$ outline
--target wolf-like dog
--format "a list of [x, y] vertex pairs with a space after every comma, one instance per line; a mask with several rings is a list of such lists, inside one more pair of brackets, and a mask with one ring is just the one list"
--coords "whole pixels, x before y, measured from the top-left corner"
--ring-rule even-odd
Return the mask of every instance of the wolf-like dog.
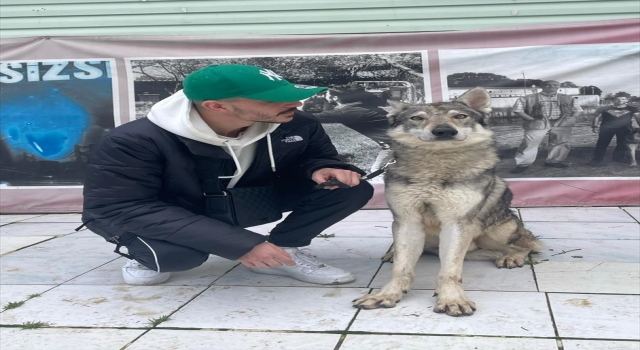
[[363, 309], [395, 306], [409, 290], [414, 278], [414, 270], [421, 253], [428, 252], [439, 255], [441, 266], [437, 279], [435, 312], [453, 316], [472, 315], [476, 308], [475, 303], [466, 297], [462, 285], [462, 269], [465, 256], [470, 260], [493, 259], [499, 268], [522, 267], [531, 251], [543, 246], [510, 209], [512, 194], [503, 180], [494, 174], [498, 158], [491, 132], [483, 126], [490, 110], [491, 98], [484, 88], [473, 88], [452, 102], [411, 105], [390, 101], [393, 109], [388, 116], [390, 123], [389, 135], [393, 141], [392, 147], [396, 162], [388, 166], [385, 176], [385, 192], [393, 217], [392, 231], [394, 240], [392, 252], [384, 258], [393, 259], [392, 278], [379, 292], [362, 296], [354, 301], [354, 306]]

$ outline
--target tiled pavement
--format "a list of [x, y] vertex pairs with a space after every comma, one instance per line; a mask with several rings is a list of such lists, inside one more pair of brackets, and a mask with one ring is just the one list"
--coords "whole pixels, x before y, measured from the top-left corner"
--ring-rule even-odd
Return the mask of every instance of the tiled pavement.
[[[348, 285], [322, 287], [276, 276], [254, 274], [235, 262], [213, 257], [202, 266], [184, 273], [175, 273], [169, 281], [159, 286], [128, 286], [123, 283], [120, 270], [125, 260], [112, 253], [113, 246], [88, 231], [74, 232], [79, 223], [79, 215], [0, 215], [0, 301], [3, 307], [0, 317], [0, 350], [77, 349], [273, 349], [348, 350], [371, 349], [604, 350], [640, 350], [640, 207], [609, 208], [525, 208], [518, 211], [527, 226], [547, 244], [540, 254], [532, 255], [531, 265], [512, 270], [494, 268], [491, 262], [465, 262], [464, 279], [468, 296], [479, 305], [476, 314], [470, 317], [454, 318], [433, 312], [435, 279], [440, 264], [435, 257], [423, 256], [419, 262], [413, 290], [394, 308], [364, 311], [350, 307], [353, 299], [383, 285], [390, 275], [390, 264], [379, 261], [391, 244], [391, 214], [385, 210], [363, 210], [330, 228], [307, 249], [325, 262], [353, 271], [358, 280]], [[45, 323], [40, 329], [22, 329], [36, 322]], [[154, 327], [149, 321], [169, 317]], [[266, 233], [270, 227], [259, 227], [257, 232]]]

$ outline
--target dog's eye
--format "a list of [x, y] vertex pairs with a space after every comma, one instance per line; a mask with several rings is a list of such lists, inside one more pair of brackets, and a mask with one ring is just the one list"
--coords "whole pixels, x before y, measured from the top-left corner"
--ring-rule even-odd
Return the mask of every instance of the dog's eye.
[[410, 117], [410, 120], [419, 121], [425, 120], [424, 119], [424, 118], [420, 116], [414, 116]]
[[455, 115], [454, 118], [457, 119], [463, 119], [468, 117], [467, 115], [461, 114], [457, 114], [459, 115]]

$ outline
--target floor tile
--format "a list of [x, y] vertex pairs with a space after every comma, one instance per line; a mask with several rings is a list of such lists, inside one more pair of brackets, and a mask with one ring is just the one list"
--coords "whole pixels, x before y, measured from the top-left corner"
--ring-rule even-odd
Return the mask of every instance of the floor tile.
[[33, 236], [31, 237], [0, 237], [0, 255], [15, 251], [17, 250], [55, 237], [56, 236]]
[[549, 294], [551, 307], [560, 337], [603, 339], [623, 339], [636, 340], [640, 339], [640, 295], [607, 295], [585, 294]]
[[[191, 286], [200, 285], [207, 286], [236, 266], [238, 262], [214, 256], [210, 256], [208, 260], [203, 264], [191, 270], [180, 272], [173, 272], [169, 280], [161, 285], [178, 285]], [[121, 285], [125, 284], [122, 275], [122, 267], [127, 260], [124, 258], [120, 258], [69, 281], [64, 285]]]
[[640, 261], [640, 240], [585, 240], [563, 239], [541, 239], [545, 246], [539, 253], [532, 255], [533, 260], [542, 261], [548, 259], [549, 261], [596, 262], [608, 262], [637, 263]]
[[[65, 285], [59, 286], [37, 298], [32, 299], [19, 308], [8, 310], [2, 313], [2, 323], [6, 325], [19, 324], [30, 321], [48, 322], [51, 326], [82, 327], [149, 327], [149, 320], [171, 314], [191, 299], [206, 287], [168, 286], [79, 286]], [[214, 303], [204, 308], [203, 312], [209, 311]]]
[[351, 300], [366, 292], [366, 289], [347, 288], [255, 287], [217, 287], [213, 286], [172, 316], [170, 320], [161, 325], [164, 327], [215, 328], [226, 328], [250, 330], [296, 330], [319, 331], [336, 331], [346, 329], [357, 310], [351, 306]]
[[0, 285], [4, 285], [11, 284], [15, 285], [34, 284], [59, 284], [78, 276], [111, 261], [113, 257], [108, 258], [100, 257], [77, 257], [68, 254], [64, 256], [42, 256], [38, 257], [30, 256], [13, 256], [18, 255], [23, 251], [19, 251], [0, 258]]
[[404, 333], [478, 335], [548, 337], [554, 337], [554, 332], [545, 297], [543, 293], [513, 292], [492, 292], [470, 291], [465, 294], [477, 304], [477, 310], [473, 316], [455, 318], [446, 315], [433, 312], [435, 301], [432, 290], [411, 290], [395, 308], [370, 310], [361, 310], [349, 331], [359, 331], [389, 333]]
[[596, 293], [627, 294], [640, 294], [640, 265], [636, 263], [581, 262], [542, 262], [535, 265], [534, 269], [539, 289], [542, 292]]
[[23, 330], [19, 328], [0, 328], [0, 337], [2, 340], [2, 350], [20, 350], [31, 349], [35, 350], [50, 349], [72, 349], [95, 350], [120, 349], [144, 332], [144, 330], [91, 329], [54, 329], [52, 328]]
[[348, 335], [340, 348], [342, 350], [383, 349], [422, 350], [428, 349], [433, 350], [511, 350], [517, 349], [530, 350], [557, 350], [558, 348], [555, 340], [551, 339], [507, 338], [474, 337], [438, 336], [389, 335]]
[[588, 340], [563, 340], [564, 350], [640, 350], [640, 342], [636, 341], [610, 341]]
[[392, 237], [391, 226], [391, 222], [364, 222], [342, 221], [335, 224], [323, 231], [322, 234], [333, 235], [338, 238], [347, 237]]
[[[239, 286], [302, 287], [334, 288], [336, 285], [317, 285], [296, 280], [289, 277], [282, 276], [261, 274], [250, 271], [247, 267], [240, 265], [216, 281], [213, 285], [220, 286]], [[354, 282], [346, 284], [340, 285], [342, 287], [354, 288], [367, 287], [380, 266], [380, 262], [373, 259], [358, 259], [348, 258], [346, 259], [322, 259], [322, 262], [351, 272], [357, 278]]]
[[0, 235], [4, 237], [15, 237], [38, 236], [61, 236], [71, 234], [76, 232], [75, 229], [79, 226], [75, 223], [47, 223], [39, 222], [35, 223], [19, 222], [8, 224], [9, 225], [0, 226]]
[[81, 217], [81, 213], [72, 213], [70, 214], [49, 214], [43, 215], [25, 220], [22, 222], [31, 223], [37, 222], [46, 223], [76, 223], [78, 227], [82, 224]]
[[206, 349], [247, 350], [333, 350], [340, 339], [340, 335], [334, 334], [292, 333], [261, 332], [223, 331], [193, 330], [168, 330], [154, 329], [132, 344], [127, 350], [147, 350], [157, 348], [158, 344], [162, 344], [163, 349], [197, 350]]
[[2, 285], [0, 288], [0, 303], [3, 308], [7, 304], [11, 302], [17, 302], [29, 300], [31, 295], [42, 293], [50, 289], [55, 287], [57, 285]]
[[[116, 258], [119, 256], [113, 253], [114, 245], [105, 241], [104, 239], [88, 231], [84, 231], [52, 239], [19, 251], [7, 256], [16, 257], [68, 257], [75, 256], [80, 258], [95, 257]], [[73, 250], [69, 249], [73, 246]]]
[[316, 237], [310, 245], [304, 248], [309, 254], [315, 256], [319, 259], [336, 258], [381, 259], [389, 249], [392, 243], [392, 237], [345, 237], [347, 238], [333, 237], [326, 238]]
[[[493, 262], [485, 261], [465, 261], [463, 269], [464, 290], [499, 291], [537, 291], [532, 271], [530, 266], [526, 265], [522, 268], [510, 269], [498, 269]], [[440, 267], [440, 263], [438, 257], [423, 255], [419, 260], [416, 266], [415, 280], [411, 289], [435, 289], [437, 277]], [[374, 288], [380, 288], [390, 280], [392, 267], [392, 263], [385, 263], [382, 267], [371, 285]]]
[[604, 223], [582, 222], [525, 222], [526, 228], [533, 232], [534, 235], [538, 236], [542, 239], [629, 239], [636, 240], [640, 239], [640, 224], [636, 223]]
[[638, 221], [640, 221], [640, 207], [625, 207], [621, 208], [623, 209], [634, 218]]
[[386, 209], [382, 210], [361, 210], [352, 214], [343, 220], [349, 222], [387, 222], [390, 224], [393, 220], [393, 218], [390, 210]]
[[0, 224], [3, 225], [28, 219], [37, 217], [41, 215], [42, 214], [2, 214], [4, 215], [0, 215]]
[[523, 221], [535, 221], [587, 222], [634, 222], [636, 221], [620, 209], [616, 207], [572, 207], [568, 208], [560, 207], [551, 208], [547, 207], [545, 208], [521, 208], [520, 212]]

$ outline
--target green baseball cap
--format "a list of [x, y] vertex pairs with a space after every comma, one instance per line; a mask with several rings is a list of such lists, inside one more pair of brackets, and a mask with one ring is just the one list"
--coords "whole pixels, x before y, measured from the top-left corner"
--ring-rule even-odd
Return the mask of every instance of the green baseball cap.
[[190, 73], [183, 82], [183, 91], [189, 100], [196, 101], [216, 100], [232, 98], [243, 98], [266, 101], [279, 102], [291, 102], [306, 99], [328, 88], [290, 83], [279, 75], [271, 70], [255, 66], [247, 65], [230, 64], [228, 65], [212, 65]]

